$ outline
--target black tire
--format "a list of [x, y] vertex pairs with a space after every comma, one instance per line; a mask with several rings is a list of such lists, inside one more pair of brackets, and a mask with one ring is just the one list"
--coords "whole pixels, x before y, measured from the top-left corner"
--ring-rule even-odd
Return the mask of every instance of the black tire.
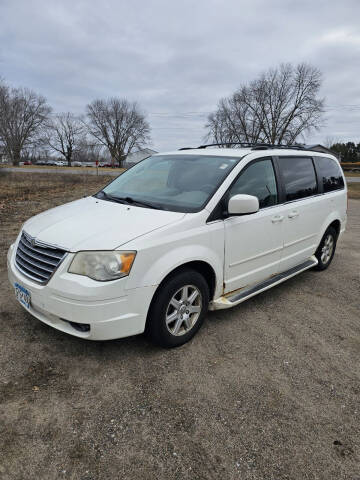
[[[326, 231], [315, 254], [319, 264], [314, 267], [315, 270], [322, 271], [328, 268], [332, 260], [335, 253], [337, 238], [337, 232], [333, 227], [329, 227]], [[331, 239], [332, 247], [330, 255], [325, 255], [327, 246], [326, 247], [326, 243]]]
[[[173, 275], [169, 276], [159, 287], [152, 302], [148, 315], [146, 329], [147, 336], [156, 344], [166, 348], [171, 348], [180, 346], [187, 342], [197, 333], [204, 321], [208, 309], [209, 301], [209, 288], [207, 282], [201, 274], [194, 270], [187, 269], [179, 271]], [[193, 305], [186, 301], [181, 301], [182, 292], [189, 292], [189, 297], [197, 292]], [[176, 332], [177, 322], [182, 322], [181, 328], [177, 334], [171, 333], [170, 329]], [[200, 312], [191, 313], [187, 308], [197, 309], [200, 306]], [[171, 324], [165, 320], [176, 314], [175, 318]], [[177, 302], [182, 305], [178, 308], [169, 303], [173, 301]], [[186, 308], [186, 304], [191, 305]], [[186, 316], [186, 320], [181, 319]], [[185, 307], [184, 311], [180, 310]]]

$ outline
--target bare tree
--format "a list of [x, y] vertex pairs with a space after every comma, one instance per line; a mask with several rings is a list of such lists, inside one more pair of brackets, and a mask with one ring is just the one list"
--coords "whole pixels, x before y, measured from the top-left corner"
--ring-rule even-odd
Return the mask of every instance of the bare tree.
[[103, 153], [104, 149], [108, 150], [103, 145], [98, 142], [93, 143], [88, 140], [90, 139], [84, 138], [82, 142], [78, 146], [74, 153], [74, 158], [73, 156], [74, 161], [86, 162], [86, 161], [94, 163], [99, 162], [104, 158]]
[[15, 166], [19, 163], [23, 149], [34, 145], [38, 140], [41, 127], [47, 119], [51, 109], [48, 105], [45, 98], [26, 88], [10, 88], [3, 84], [0, 90], [0, 138], [4, 145], [5, 151]]
[[69, 112], [55, 115], [56, 116], [47, 123], [43, 139], [46, 144], [54, 151], [61, 154], [65, 159], [69, 167], [70, 166], [75, 152], [83, 144], [86, 133], [84, 125], [80, 118], [75, 116]]
[[150, 127], [143, 113], [141, 113], [137, 104], [128, 102], [126, 99], [115, 98], [111, 98], [107, 100], [98, 99], [87, 105], [88, 131], [98, 142], [107, 147], [112, 159], [112, 165], [116, 161], [121, 165], [124, 160], [134, 147], [140, 148], [147, 143], [149, 139]]
[[323, 142], [323, 145], [328, 148], [331, 149], [331, 147], [335, 144], [339, 144], [340, 142], [339, 138], [338, 137], [329, 135], [329, 136], [326, 137]]
[[282, 64], [278, 67], [261, 74], [259, 78], [252, 81], [247, 85], [242, 85], [232, 96], [220, 100], [217, 110], [209, 115], [207, 125], [208, 137], [219, 143], [234, 142], [255, 142], [277, 144], [275, 143], [289, 144], [294, 143], [299, 136], [319, 128], [324, 108], [324, 100], [318, 97], [321, 84], [321, 72], [310, 65], [303, 63], [296, 66], [289, 64]]

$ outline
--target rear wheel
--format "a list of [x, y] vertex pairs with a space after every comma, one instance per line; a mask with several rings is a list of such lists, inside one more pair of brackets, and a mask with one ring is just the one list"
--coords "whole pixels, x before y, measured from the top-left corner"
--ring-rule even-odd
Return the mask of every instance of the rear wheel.
[[336, 249], [337, 233], [333, 227], [329, 227], [325, 233], [315, 254], [318, 261], [318, 265], [314, 269], [321, 271], [326, 269], [330, 264], [333, 258]]
[[168, 348], [179, 346], [190, 340], [200, 328], [204, 320], [208, 308], [209, 298], [209, 289], [206, 281], [202, 275], [196, 271], [192, 270], [184, 270], [177, 273], [165, 280], [158, 290], [150, 308], [146, 330], [149, 336], [155, 343]]

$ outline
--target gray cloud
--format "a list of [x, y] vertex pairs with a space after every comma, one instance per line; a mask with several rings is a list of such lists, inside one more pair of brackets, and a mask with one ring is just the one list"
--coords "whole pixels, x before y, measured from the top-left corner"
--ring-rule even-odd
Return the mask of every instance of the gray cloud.
[[323, 141], [327, 136], [360, 141], [360, 61], [360, 30], [359, 26], [360, 2], [356, 0], [331, 1], [295, 0], [205, 0], [173, 2], [167, 0], [89, 1], [1, 0], [0, 5], [0, 75], [13, 85], [26, 85], [44, 94], [55, 110], [83, 113], [86, 103], [97, 97], [124, 96], [137, 101], [148, 114], [152, 129], [153, 147], [160, 151], [202, 143], [207, 113], [215, 108], [219, 98], [227, 95], [263, 70], [284, 61], [294, 62], [307, 61], [319, 67], [324, 75], [322, 94], [327, 98], [326, 124], [321, 131], [312, 135], [307, 141]]

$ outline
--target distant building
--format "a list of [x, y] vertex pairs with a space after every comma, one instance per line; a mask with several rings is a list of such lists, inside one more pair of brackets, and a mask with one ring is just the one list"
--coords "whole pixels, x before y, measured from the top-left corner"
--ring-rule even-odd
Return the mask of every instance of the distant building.
[[312, 145], [307, 144], [306, 145], [302, 145], [307, 149], [312, 150], [323, 153], [331, 154], [333, 155], [340, 160], [340, 156], [339, 153], [332, 150], [320, 144], [310, 144]]
[[130, 166], [137, 163], [142, 160], [158, 152], [155, 151], [149, 148], [144, 148], [144, 149], [128, 154], [124, 163], [126, 167], [127, 166]]

